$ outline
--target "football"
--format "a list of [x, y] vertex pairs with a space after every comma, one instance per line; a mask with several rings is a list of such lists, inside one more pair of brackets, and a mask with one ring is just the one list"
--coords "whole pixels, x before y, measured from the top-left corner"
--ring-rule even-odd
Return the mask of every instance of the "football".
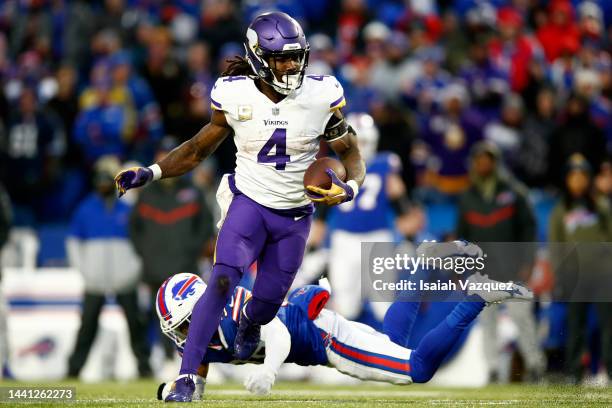
[[304, 175], [303, 183], [305, 188], [309, 185], [327, 189], [331, 188], [331, 178], [326, 174], [326, 169], [332, 169], [341, 181], [346, 181], [346, 171], [343, 165], [339, 160], [329, 157], [324, 157], [318, 159], [308, 167]]

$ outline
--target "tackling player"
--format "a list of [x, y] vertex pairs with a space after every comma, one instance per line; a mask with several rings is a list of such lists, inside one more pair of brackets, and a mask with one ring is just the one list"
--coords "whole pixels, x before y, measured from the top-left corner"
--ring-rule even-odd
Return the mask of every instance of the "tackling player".
[[[208, 352], [200, 363], [197, 375], [191, 375], [196, 387], [194, 398], [202, 398], [209, 363], [219, 362], [236, 364], [257, 363], [262, 364], [246, 378], [245, 385], [250, 392], [267, 395], [275, 381], [281, 363], [290, 362], [305, 366], [314, 365], [329, 365], [346, 374], [364, 380], [371, 380], [403, 385], [429, 381], [463, 332], [487, 304], [501, 302], [508, 299], [531, 299], [533, 295], [524, 287], [512, 283], [512, 290], [468, 291], [465, 300], [457, 305], [449, 315], [422, 339], [416, 349], [411, 350], [407, 346], [420, 302], [395, 302], [385, 314], [382, 334], [366, 325], [348, 320], [336, 313], [323, 308], [329, 297], [329, 292], [318, 286], [310, 285], [294, 290], [275, 318], [262, 328], [261, 342], [256, 351], [248, 360], [237, 360], [231, 352], [238, 328], [240, 310], [251, 294], [245, 288], [237, 287], [231, 299], [225, 306], [222, 319], [208, 347]], [[191, 310], [207, 285], [198, 277], [190, 274], [178, 274], [168, 279], [158, 291], [157, 310], [162, 331], [172, 339], [180, 353], [190, 330]], [[438, 249], [445, 248], [453, 255], [483, 253], [476, 245], [457, 242], [453, 245], [437, 246], [435, 255], [445, 257]], [[172, 383], [159, 387], [158, 398], [167, 400], [175, 385]], [[469, 278], [470, 283], [495, 283], [478, 272]]]
[[[340, 110], [345, 104], [342, 87], [333, 76], [304, 75], [310, 50], [301, 26], [285, 13], [273, 12], [256, 17], [247, 30], [245, 43], [246, 57], [233, 60], [228, 69], [216, 82], [211, 92], [212, 120], [193, 137], [152, 166], [127, 169], [117, 175], [116, 182], [120, 194], [131, 188], [140, 187], [153, 180], [179, 176], [191, 170], [212, 153], [226, 137], [233, 133], [237, 150], [235, 174], [224, 177], [218, 191], [219, 202], [225, 218], [218, 235], [213, 270], [208, 289], [194, 307], [192, 323], [185, 344], [180, 375], [168, 400], [185, 402], [191, 400], [194, 388], [191, 376], [196, 373], [218, 324], [223, 309], [244, 272], [254, 261], [258, 261], [258, 272], [254, 285], [252, 298], [240, 312], [239, 324], [233, 351], [237, 359], [248, 359], [259, 343], [260, 327], [273, 319], [287, 293], [302, 260], [313, 211], [311, 200], [333, 205], [352, 200], [356, 195], [365, 175], [365, 168], [360, 156], [354, 132], [346, 123]], [[347, 183], [328, 170], [333, 183], [328, 191], [312, 186], [313, 197], [304, 195], [303, 176], [308, 166], [315, 160], [321, 135], [338, 155], [347, 171]]]

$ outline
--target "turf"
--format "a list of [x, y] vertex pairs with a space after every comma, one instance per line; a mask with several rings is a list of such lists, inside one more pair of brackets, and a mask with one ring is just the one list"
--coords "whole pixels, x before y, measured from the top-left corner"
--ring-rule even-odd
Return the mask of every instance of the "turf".
[[[528, 407], [573, 407], [577, 406], [612, 407], [612, 388], [585, 388], [570, 386], [549, 386], [503, 385], [474, 389], [440, 388], [414, 385], [405, 387], [383, 386], [367, 384], [343, 387], [316, 385], [305, 383], [279, 383], [275, 387], [272, 395], [263, 397], [249, 395], [239, 384], [207, 387], [205, 400], [191, 405], [195, 405], [218, 408], [233, 407], [247, 408], [304, 407], [377, 407], [434, 406], [459, 406], [466, 407], [496, 405]], [[136, 381], [125, 383], [109, 383], [87, 384], [68, 382], [44, 384], [48, 387], [75, 386], [77, 400], [70, 402], [31, 402], [17, 405], [13, 402], [0, 402], [0, 406], [29, 406], [52, 407], [68, 406], [89, 407], [147, 407], [162, 404], [154, 399], [158, 383], [151, 381]], [[37, 384], [28, 383], [0, 382], [0, 387], [32, 387]]]

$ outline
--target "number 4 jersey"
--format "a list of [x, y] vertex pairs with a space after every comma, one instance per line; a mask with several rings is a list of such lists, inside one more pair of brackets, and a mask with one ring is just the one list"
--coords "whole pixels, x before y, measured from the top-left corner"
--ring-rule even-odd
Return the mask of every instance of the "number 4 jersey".
[[276, 209], [290, 209], [310, 204], [304, 193], [303, 178], [305, 171], [314, 160], [319, 148], [319, 140], [333, 112], [345, 105], [342, 87], [333, 76], [321, 76], [307, 75], [301, 87], [278, 103], [274, 103], [257, 88], [253, 79], [245, 76], [220, 77], [216, 82], [211, 93], [211, 104], [213, 109], [224, 112], [228, 123], [234, 131], [234, 139], [237, 149], [235, 177], [236, 187], [245, 195], [264, 206]]

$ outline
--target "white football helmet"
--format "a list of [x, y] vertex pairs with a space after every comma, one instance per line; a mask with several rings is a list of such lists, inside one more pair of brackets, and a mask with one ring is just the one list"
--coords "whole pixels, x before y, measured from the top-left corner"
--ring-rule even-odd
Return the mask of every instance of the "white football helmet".
[[201, 278], [194, 274], [188, 273], [179, 273], [169, 278], [162, 284], [157, 293], [156, 300], [156, 311], [159, 319], [162, 332], [171, 339], [172, 339], [177, 346], [182, 347], [186, 340], [186, 334], [181, 331], [181, 326], [185, 323], [189, 324], [194, 306], [206, 289], [207, 285]]
[[353, 127], [356, 133], [359, 147], [362, 158], [366, 161], [373, 157], [376, 153], [378, 145], [379, 136], [379, 132], [372, 117], [366, 113], [349, 113], [346, 118], [346, 122]]

